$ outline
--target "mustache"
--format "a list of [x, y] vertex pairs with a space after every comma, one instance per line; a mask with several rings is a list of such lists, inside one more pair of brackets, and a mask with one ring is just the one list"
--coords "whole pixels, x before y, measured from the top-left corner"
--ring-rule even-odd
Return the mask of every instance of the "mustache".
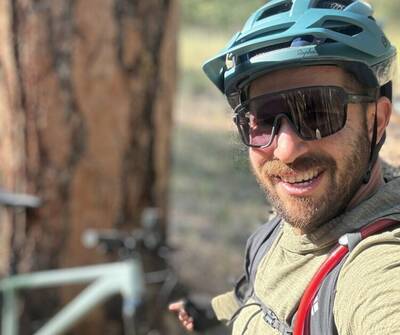
[[287, 164], [277, 159], [265, 162], [261, 170], [263, 175], [275, 176], [290, 175], [311, 170], [316, 168], [321, 169], [331, 169], [336, 167], [336, 163], [334, 159], [328, 156], [320, 154], [314, 154], [297, 158], [293, 163]]

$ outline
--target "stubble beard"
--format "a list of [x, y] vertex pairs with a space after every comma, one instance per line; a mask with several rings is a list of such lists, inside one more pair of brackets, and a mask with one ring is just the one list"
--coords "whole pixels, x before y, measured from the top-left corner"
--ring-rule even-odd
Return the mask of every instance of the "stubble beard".
[[[304, 156], [297, 159], [292, 164], [288, 165], [276, 160], [266, 162], [259, 172], [255, 171], [254, 172], [259, 184], [266, 194], [269, 200], [278, 213], [287, 223], [305, 233], [311, 232], [323, 224], [342, 213], [348, 204], [362, 184], [367, 167], [369, 157], [370, 145], [366, 130], [361, 132], [348, 144], [347, 149], [348, 154], [344, 156], [343, 163], [338, 167], [337, 163], [331, 156], [319, 154]], [[329, 183], [322, 195], [316, 199], [310, 196], [295, 196], [287, 195], [286, 200], [280, 198], [275, 190], [275, 186], [270, 177], [280, 171], [305, 171], [312, 168], [318, 168], [323, 169], [327, 175]]]

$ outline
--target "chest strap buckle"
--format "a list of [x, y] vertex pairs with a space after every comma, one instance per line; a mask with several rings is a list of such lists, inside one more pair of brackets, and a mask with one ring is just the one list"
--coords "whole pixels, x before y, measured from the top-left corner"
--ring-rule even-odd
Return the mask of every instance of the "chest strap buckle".
[[268, 308], [263, 308], [264, 315], [264, 319], [267, 324], [268, 324], [273, 328], [277, 330], [283, 335], [292, 335], [293, 333], [292, 329], [284, 324], [286, 323], [281, 322], [277, 316], [273, 311]]

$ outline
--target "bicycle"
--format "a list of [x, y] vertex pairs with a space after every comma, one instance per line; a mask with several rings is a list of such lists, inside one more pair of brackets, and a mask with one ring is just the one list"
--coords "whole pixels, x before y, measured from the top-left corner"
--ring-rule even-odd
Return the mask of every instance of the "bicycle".
[[[122, 298], [122, 312], [124, 327], [124, 334], [131, 335], [148, 334], [151, 330], [151, 324], [145, 329], [139, 329], [136, 321], [136, 312], [143, 303], [147, 285], [161, 283], [161, 287], [158, 292], [158, 306], [166, 306], [171, 299], [178, 285], [178, 281], [167, 260], [165, 269], [148, 273], [144, 272], [140, 256], [143, 249], [156, 251], [166, 258], [170, 250], [162, 241], [158, 223], [158, 212], [156, 208], [147, 208], [144, 212], [141, 228], [129, 233], [113, 230], [100, 231], [96, 230], [87, 230], [83, 235], [82, 243], [89, 248], [99, 248], [108, 253], [117, 251], [122, 260], [118, 262], [28, 273], [11, 276], [0, 280], [0, 290], [3, 296], [2, 323], [1, 327], [3, 335], [18, 335], [18, 291], [61, 286], [71, 284], [90, 284], [71, 301], [37, 330], [33, 335], [57, 335], [69, 330], [96, 306], [102, 303], [108, 298], [119, 294]], [[0, 190], [0, 204], [11, 207], [37, 208], [40, 204], [40, 199], [29, 195], [6, 192]]]

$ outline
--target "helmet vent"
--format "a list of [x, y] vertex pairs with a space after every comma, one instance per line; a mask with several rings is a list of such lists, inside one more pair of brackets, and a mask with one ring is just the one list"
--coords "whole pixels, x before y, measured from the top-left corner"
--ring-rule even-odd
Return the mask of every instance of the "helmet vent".
[[247, 36], [243, 38], [238, 41], [239, 43], [243, 43], [249, 40], [262, 37], [266, 37], [266, 36], [279, 34], [284, 32], [288, 30], [293, 24], [291, 24], [286, 27], [280, 28], [282, 29], [278, 29], [267, 31], [265, 31], [259, 34], [254, 34], [249, 37], [250, 36]]
[[288, 48], [291, 46], [291, 42], [283, 42], [285, 43], [276, 44], [278, 45], [269, 46], [253, 51], [248, 54], [248, 59], [253, 60], [255, 60], [255, 57], [260, 56], [262, 55], [276, 50]]
[[271, 8], [267, 8], [257, 19], [257, 21], [259, 21], [266, 18], [282, 13], [290, 11], [290, 10], [292, 6], [292, 1], [287, 1], [287, 2], [279, 4]]
[[363, 30], [362, 28], [356, 25], [354, 25], [342, 22], [340, 21], [328, 20], [323, 23], [322, 27], [336, 32], [342, 34], [350, 36], [354, 36], [362, 32]]
[[343, 10], [349, 5], [354, 2], [352, 1], [354, 0], [321, 0], [319, 1], [318, 1], [315, 7], [316, 8], [330, 9], [339, 10]]

